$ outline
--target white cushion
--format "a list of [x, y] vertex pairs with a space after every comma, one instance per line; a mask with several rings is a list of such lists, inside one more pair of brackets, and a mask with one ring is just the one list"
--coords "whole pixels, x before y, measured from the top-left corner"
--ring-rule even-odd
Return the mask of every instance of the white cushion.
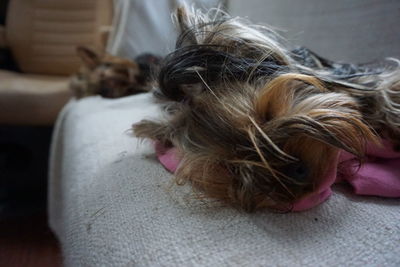
[[143, 143], [128, 134], [131, 124], [143, 118], [157, 116], [158, 112], [148, 93], [116, 100], [108, 100], [96, 97], [70, 102], [64, 109], [56, 125], [51, 154], [49, 205], [50, 224], [61, 243], [66, 266], [250, 266], [273, 265], [335, 266], [346, 265], [400, 266], [400, 223], [399, 200], [356, 196], [346, 187], [336, 187], [334, 195], [325, 203], [309, 211], [298, 213], [278, 214], [265, 211], [254, 214], [248, 214], [208, 201], [197, 200], [190, 195], [190, 188], [186, 186], [176, 186], [171, 183], [171, 176], [155, 159], [150, 143]]

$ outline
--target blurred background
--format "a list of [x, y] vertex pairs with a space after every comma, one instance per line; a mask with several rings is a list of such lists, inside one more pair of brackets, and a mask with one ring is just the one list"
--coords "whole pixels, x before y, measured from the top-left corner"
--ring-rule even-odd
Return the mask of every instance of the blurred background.
[[308, 0], [224, 0], [182, 1], [176, 0], [78, 0], [0, 0], [0, 266], [56, 266], [61, 264], [61, 258], [57, 242], [47, 227], [46, 206], [48, 161], [52, 131], [58, 115], [71, 96], [69, 88], [69, 77], [79, 69], [80, 62], [75, 52], [76, 45], [85, 45], [101, 53], [106, 52], [131, 59], [141, 53], [148, 52], [163, 56], [172, 51], [177, 33], [171, 21], [171, 12], [182, 3], [194, 4], [203, 9], [219, 6], [232, 15], [245, 17], [253, 22], [269, 25], [276, 29], [293, 44], [306, 46], [324, 57], [335, 60], [360, 63], [372, 62], [388, 57], [400, 57], [400, 0], [340, 0], [336, 1]]
[[253, 23], [265, 23], [282, 31], [281, 34], [287, 38], [290, 43], [307, 47], [321, 55], [332, 60], [359, 63], [364, 63], [383, 59], [387, 57], [400, 57], [400, 35], [399, 26], [400, 4], [399, 0], [341, 0], [337, 1], [301, 0], [294, 1], [288, 0], [252, 0], [248, 2], [235, 0], [229, 2], [229, 11], [231, 15], [248, 17]]

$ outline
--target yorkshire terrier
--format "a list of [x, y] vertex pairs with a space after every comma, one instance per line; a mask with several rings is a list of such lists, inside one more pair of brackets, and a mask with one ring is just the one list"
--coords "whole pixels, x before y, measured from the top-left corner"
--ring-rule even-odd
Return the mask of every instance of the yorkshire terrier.
[[117, 98], [144, 92], [150, 91], [152, 86], [152, 76], [160, 61], [160, 57], [150, 54], [143, 54], [132, 60], [106, 54], [100, 56], [95, 52], [87, 47], [79, 46], [77, 49], [77, 53], [83, 64], [77, 74], [72, 77], [70, 82], [70, 86], [76, 98], [80, 98], [95, 95], [100, 95], [106, 98]]
[[176, 44], [176, 50], [164, 59], [158, 77], [159, 88], [153, 93], [164, 105], [165, 120], [157, 121], [144, 120], [134, 125], [133, 129], [136, 136], [155, 140], [165, 146], [176, 147], [182, 160], [175, 174], [178, 182], [187, 181], [206, 196], [226, 202], [250, 211], [262, 208], [289, 209], [293, 204], [311, 193], [322, 183], [321, 179], [327, 167], [341, 149], [357, 156], [362, 162], [367, 142], [380, 143], [380, 138], [390, 140], [398, 148], [400, 137], [400, 70], [398, 61], [393, 60], [394, 65], [373, 67], [362, 65], [336, 63], [322, 58], [309, 50], [302, 48], [290, 51], [283, 38], [267, 27], [255, 25], [239, 18], [232, 18], [220, 11], [210, 15], [180, 7], [174, 16], [181, 32]]

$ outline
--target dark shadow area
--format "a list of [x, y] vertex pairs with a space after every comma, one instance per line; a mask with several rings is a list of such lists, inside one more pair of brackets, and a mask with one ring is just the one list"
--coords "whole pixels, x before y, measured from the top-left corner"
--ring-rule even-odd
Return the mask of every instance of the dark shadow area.
[[0, 126], [0, 218], [12, 217], [27, 214], [45, 209], [46, 205], [47, 185], [47, 174], [49, 150], [50, 138], [51, 140], [52, 127], [36, 126]]
[[46, 213], [47, 191], [47, 178], [49, 147], [52, 131], [52, 127], [46, 126], [7, 126], [1, 125], [0, 130], [0, 253], [0, 266], [62, 266], [62, 258], [58, 242], [48, 226]]
[[[10, 50], [10, 49], [3, 47], [0, 46], [0, 69], [5, 69], [13, 71], [19, 71], [19, 69], [13, 58], [12, 54]], [[9, 1], [10, 0], [0, 0], [0, 26], [4, 26], [6, 23], [6, 13]]]
[[0, 219], [0, 266], [10, 267], [13, 266], [48, 267], [55, 267], [62, 266], [62, 258], [58, 242], [50, 230], [47, 225], [47, 218], [44, 212], [42, 213], [37, 213], [32, 215], [15, 218], [10, 218], [6, 220]]

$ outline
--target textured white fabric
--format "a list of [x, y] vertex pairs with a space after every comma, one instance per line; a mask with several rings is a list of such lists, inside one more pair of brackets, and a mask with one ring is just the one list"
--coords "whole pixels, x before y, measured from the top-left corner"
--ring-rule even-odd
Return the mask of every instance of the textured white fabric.
[[399, 199], [388, 199], [354, 196], [348, 187], [336, 187], [333, 197], [320, 206], [309, 211], [300, 213], [278, 214], [263, 212], [248, 214], [213, 203], [194, 199], [190, 194], [190, 188], [186, 186], [176, 186], [171, 183], [171, 175], [156, 161], [149, 143], [139, 144], [137, 139], [129, 135], [130, 124], [144, 118], [157, 116], [158, 111], [147, 94], [114, 100], [108, 100], [95, 97], [70, 102], [63, 111], [56, 125], [52, 148], [49, 195], [49, 213], [51, 226], [61, 243], [66, 266], [292, 266], [400, 266], [400, 218]]

